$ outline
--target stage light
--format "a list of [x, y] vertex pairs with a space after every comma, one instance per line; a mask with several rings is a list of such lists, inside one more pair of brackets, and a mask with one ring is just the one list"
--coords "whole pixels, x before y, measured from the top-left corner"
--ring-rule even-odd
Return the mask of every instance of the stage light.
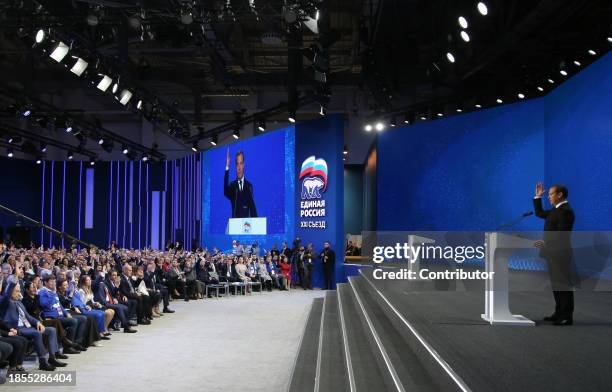
[[80, 77], [87, 68], [88, 66], [88, 62], [78, 57], [72, 57], [78, 59], [70, 70], [72, 73]]
[[266, 123], [264, 119], [260, 120], [259, 119], [257, 128], [260, 132], [264, 132], [266, 128]]
[[612, 43], [612, 37], [607, 37], [607, 41], [610, 43]]
[[216, 146], [218, 142], [218, 137], [217, 135], [213, 135], [211, 138], [211, 142], [210, 140], [211, 145]]
[[578, 61], [576, 60], [572, 63], [578, 67], [582, 66], [580, 65], [582, 64]]
[[524, 99], [525, 97], [525, 95], [521, 93], [520, 93], [517, 95], [519, 99]]
[[143, 102], [142, 100], [138, 100], [136, 107], [139, 110], [143, 109], [142, 108]]
[[482, 105], [480, 104], [475, 104], [475, 106], [477, 109], [481, 109], [482, 107]]
[[198, 142], [196, 141], [194, 142], [193, 143], [193, 144], [191, 148], [193, 152], [198, 152]]
[[113, 84], [112, 89], [113, 90], [111, 90], [113, 94], [116, 94], [117, 92], [119, 87], [118, 82], [117, 82]]
[[91, 157], [90, 160], [89, 164], [91, 165], [89, 166], [94, 166], [95, 164], [95, 158]]
[[343, 151], [343, 155], [348, 155], [348, 149], [346, 145], [344, 145]]
[[29, 104], [25, 104], [20, 108], [19, 113], [24, 117], [29, 117], [32, 113], [32, 106]]
[[133, 95], [132, 92], [126, 89], [125, 89], [121, 92], [119, 102], [123, 105], [125, 106], [131, 99]]
[[470, 42], [470, 38], [469, 34], [465, 31], [461, 31], [461, 33], [460, 34], [462, 39], [466, 42]]
[[127, 146], [124, 145], [122, 148], [122, 153], [125, 154], [123, 155], [128, 154], [129, 150]]
[[192, 24], [194, 19], [193, 20], [193, 15], [191, 11], [191, 10], [186, 9], [181, 12], [181, 16], [180, 18], [182, 23], [186, 25]]
[[409, 114], [405, 114], [404, 117], [404, 124], [410, 124], [411, 116]]
[[443, 117], [443, 113], [437, 113], [438, 118], [439, 117]]
[[537, 87], [537, 88], [540, 92], [544, 92], [544, 88], [540, 86]]
[[14, 154], [13, 153], [13, 149], [7, 149], [7, 156], [10, 158], [12, 158]]
[[53, 51], [51, 52], [50, 57], [54, 60], [59, 63], [65, 58], [68, 53], [70, 48], [64, 43], [60, 41], [55, 47]]
[[72, 152], [68, 151], [67, 154], [67, 158], [68, 160], [72, 160], [74, 156]]
[[567, 71], [563, 70], [560, 70], [560, 74], [564, 76], [567, 76], [568, 75]]
[[36, 164], [40, 165], [42, 161], [40, 158], [37, 158], [36, 160]]
[[238, 139], [240, 138], [240, 131], [236, 129], [232, 133], [232, 137], [237, 140]]
[[104, 143], [104, 139], [102, 138], [101, 138], [98, 140], [98, 144], [101, 145], [105, 144]]
[[462, 16], [459, 16], [458, 18], [458, 22], [461, 27], [461, 28], [466, 29], [468, 28], [468, 22], [466, 18]]
[[371, 124], [367, 124], [364, 126], [364, 130], [367, 132], [371, 132], [373, 128]]
[[503, 102], [504, 101], [500, 98], [499, 98], [495, 101], [499, 104], [502, 104]]
[[589, 49], [588, 52], [590, 55], [595, 56], [597, 53], [595, 50]]
[[477, 8], [480, 14], [481, 14], [484, 16], [486, 16], [488, 13], [488, 9], [487, 5], [483, 2], [479, 2], [477, 5]]
[[149, 159], [147, 155], [146, 154], [142, 156], [142, 161], [146, 162]]
[[110, 86], [113, 80], [113, 79], [108, 76], [103, 74], [99, 74], [99, 76], [102, 76], [102, 78], [99, 82], [97, 86], [98, 89], [104, 92], [108, 91], [107, 90]]
[[45, 39], [46, 38], [46, 34], [44, 30], [43, 29], [39, 29], [36, 34], [35, 39], [36, 43], [38, 44], [42, 43]]
[[461, 108], [457, 108], [456, 111], [458, 113], [462, 113], [463, 111]]
[[451, 63], [455, 63], [455, 59], [454, 55], [450, 52], [447, 52], [446, 56], [449, 62]]
[[556, 82], [554, 80], [549, 78], [548, 80], [547, 78], [548, 83], [553, 84]]
[[67, 133], [71, 133], [73, 131], [73, 127], [71, 125], [67, 125], [65, 129], [66, 134]]
[[380, 132], [384, 130], [385, 129], [385, 125], [381, 122], [377, 122], [375, 126], [376, 131]]
[[390, 127], [396, 127], [397, 123], [396, 117], [394, 116], [393, 116], [390, 121], [389, 123]]
[[99, 23], [99, 18], [98, 14], [94, 11], [93, 10], [89, 12], [86, 18], [87, 24], [90, 26], [94, 27], [98, 25]]
[[45, 143], [41, 143], [40, 146], [40, 152], [45, 153], [47, 152], [47, 145]]
[[322, 105], [321, 104], [319, 113], [321, 116], [325, 116], [327, 113], [327, 108], [326, 110], [325, 106]]
[[421, 115], [420, 120], [425, 121], [427, 120], [427, 117], [423, 116], [422, 117]]

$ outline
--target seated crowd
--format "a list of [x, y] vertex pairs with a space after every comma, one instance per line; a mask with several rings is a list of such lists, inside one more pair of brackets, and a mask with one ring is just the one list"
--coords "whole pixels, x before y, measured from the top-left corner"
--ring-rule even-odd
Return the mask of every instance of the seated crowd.
[[305, 289], [312, 289], [311, 279], [314, 255], [312, 244], [303, 247], [297, 238], [291, 250], [284, 241], [280, 250], [275, 246], [261, 257], [257, 246], [243, 247], [235, 241], [231, 254], [225, 254], [216, 249], [190, 252], [180, 249], [180, 245], [168, 246], [166, 251], [121, 249], [112, 244], [108, 251], [95, 248], [77, 250], [75, 246], [70, 249], [17, 248], [0, 245], [0, 368], [9, 368], [9, 372], [26, 372], [23, 366], [24, 357], [33, 351], [37, 354], [40, 370], [52, 371], [67, 364], [59, 360], [100, 345], [99, 340], [110, 340], [111, 331], [138, 332], [133, 328], [138, 325], [149, 325], [153, 319], [173, 312], [168, 303], [174, 299], [204, 299], [208, 285], [239, 284], [248, 292], [255, 284], [262, 290], [288, 290], [298, 282]]

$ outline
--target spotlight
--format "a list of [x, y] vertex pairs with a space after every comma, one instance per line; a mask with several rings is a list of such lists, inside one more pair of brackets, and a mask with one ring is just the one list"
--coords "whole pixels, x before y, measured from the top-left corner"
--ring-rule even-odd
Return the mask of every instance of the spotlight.
[[88, 62], [87, 62], [81, 58], [72, 56], [77, 59], [77, 60], [70, 70], [72, 73], [80, 77], [87, 68], [88, 66]]
[[104, 139], [102, 138], [101, 138], [98, 140], [98, 144], [101, 145], [105, 144], [104, 143]]
[[470, 38], [469, 34], [465, 31], [462, 30], [460, 34], [462, 39], [466, 42], [470, 42]]
[[459, 24], [463, 29], [467, 29], [468, 27], [468, 22], [466, 18], [462, 16], [461, 15], [458, 19]]
[[118, 82], [117, 82], [113, 84], [112, 89], [113, 90], [111, 90], [113, 94], [117, 93], [119, 85], [118, 86]]
[[120, 95], [119, 102], [123, 105], [125, 106], [131, 99], [133, 94], [132, 93], [132, 92], [126, 89], [124, 89], [121, 93]]
[[182, 24], [188, 25], [192, 24], [194, 20], [192, 10], [190, 6], [186, 3], [184, 3], [184, 6], [182, 10], [181, 9], [181, 14], [180, 19]]
[[194, 152], [198, 152], [198, 143], [199, 142], [195, 141], [192, 146], [191, 149]]
[[578, 67], [582, 66], [580, 65], [582, 64], [578, 61], [576, 60], [572, 63]]
[[113, 80], [113, 79], [108, 76], [103, 74], [100, 74], [98, 75], [102, 77], [97, 86], [98, 89], [104, 92], [108, 91], [107, 90], [110, 86]]
[[588, 52], [590, 55], [595, 56], [597, 53], [595, 50], [589, 49]]
[[64, 43], [60, 41], [51, 52], [50, 57], [54, 60], [59, 63], [65, 58], [69, 51], [69, 46]]
[[91, 157], [90, 160], [89, 164], [91, 165], [89, 166], [94, 166], [95, 164], [95, 158]]
[[462, 113], [463, 111], [461, 108], [457, 108], [456, 111], [458, 113]]
[[35, 39], [36, 43], [38, 44], [42, 43], [45, 39], [46, 38], [46, 34], [44, 30], [43, 29], [39, 29], [36, 34]]
[[296, 121], [296, 113], [295, 109], [290, 109], [289, 112], [288, 117], [288, 121], [291, 123], [295, 123]]
[[128, 154], [129, 150], [127, 146], [124, 145], [122, 148], [122, 153], [125, 154], [123, 155]]
[[425, 116], [421, 116], [420, 118], [422, 121], [426, 121], [427, 119], [427, 117]]
[[371, 132], [373, 128], [371, 124], [366, 124], [364, 128], [365, 131], [367, 132]]
[[266, 128], [266, 123], [264, 119], [260, 120], [259, 119], [257, 128], [260, 132], [264, 132]]
[[447, 52], [446, 56], [449, 62], [451, 63], [455, 63], [455, 59], [454, 55], [450, 52]]
[[537, 88], [540, 92], [544, 92], [544, 88], [540, 86], [537, 87]]
[[395, 116], [393, 116], [390, 121], [389, 125], [391, 126], [389, 127], [396, 127], [397, 125], [397, 121]]
[[477, 5], [477, 8], [480, 14], [481, 14], [484, 16], [486, 16], [488, 13], [488, 9], [487, 5], [483, 2], [479, 2]]
[[519, 99], [524, 99], [525, 97], [525, 95], [521, 93], [520, 93], [517, 95]]
[[563, 70], [560, 70], [560, 74], [564, 76], [567, 76], [568, 75], [567, 71]]
[[32, 107], [30, 104], [26, 104], [22, 106], [19, 112], [24, 117], [29, 117], [32, 113]]
[[385, 125], [381, 122], [377, 122], [375, 126], [376, 131], [380, 132], [384, 130], [385, 129]]
[[612, 43], [612, 37], [607, 37], [607, 41], [610, 43]]
[[549, 78], [548, 80], [547, 78], [548, 83], [553, 84], [556, 82], [554, 80]]
[[477, 109], [481, 109], [482, 107], [482, 105], [480, 104], [475, 104], [475, 106]]
[[344, 155], [348, 155], [348, 149], [346, 145], [344, 145], [343, 154]]
[[405, 114], [404, 117], [404, 124], [410, 124], [410, 122], [411, 116], [409, 114]]
[[148, 154], [147, 156], [146, 154], [142, 156], [142, 161], [146, 162], [147, 160], [148, 162], [149, 157], [148, 159]]
[[320, 108], [319, 114], [322, 116], [325, 116], [327, 114], [327, 110], [325, 106], [321, 105]]
[[212, 136], [211, 141], [210, 140], [211, 145], [216, 146], [218, 142], [218, 134], [217, 136], [216, 134]]
[[99, 18], [98, 14], [93, 11], [90, 11], [87, 16], [86, 19], [88, 25], [94, 27], [98, 25], [99, 23]]
[[42, 161], [41, 158], [37, 158], [36, 160], [36, 164], [40, 165]]
[[9, 149], [11, 148], [7, 149], [7, 156], [10, 158], [12, 158], [14, 154], [13, 153], [13, 149]]
[[440, 112], [438, 113], [437, 114], [438, 117], [443, 117], [443, 113]]
[[240, 131], [238, 129], [234, 129], [232, 133], [232, 137], [237, 140], [238, 139], [240, 138]]
[[499, 98], [495, 101], [499, 104], [502, 104], [503, 102], [504, 101], [500, 98]]
[[47, 145], [45, 143], [41, 143], [40, 146], [40, 152], [45, 153], [47, 152]]
[[72, 125], [68, 125], [70, 124], [66, 125], [65, 131], [66, 133], [70, 133], [74, 130], [73, 129]]
[[70, 151], [68, 151], [67, 154], [67, 158], [68, 160], [72, 160], [74, 156], [72, 152]]
[[142, 100], [138, 100], [136, 107], [139, 110], [143, 109], [142, 108], [143, 102]]

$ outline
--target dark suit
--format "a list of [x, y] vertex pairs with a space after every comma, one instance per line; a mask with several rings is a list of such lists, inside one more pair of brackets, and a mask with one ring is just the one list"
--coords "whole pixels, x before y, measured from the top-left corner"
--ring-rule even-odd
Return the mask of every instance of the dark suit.
[[575, 218], [574, 212], [568, 203], [565, 203], [556, 208], [549, 210], [544, 210], [542, 206], [542, 201], [540, 197], [533, 200], [536, 217], [537, 216], [545, 220], [543, 241], [545, 246], [540, 250], [540, 256], [546, 260], [556, 305], [555, 310], [555, 317], [562, 318], [572, 318], [574, 307], [574, 298], [572, 289], [571, 266], [573, 253], [571, 245], [571, 234]]
[[242, 191], [240, 188], [238, 178], [230, 183], [229, 182], [229, 170], [226, 170], [224, 177], [224, 195], [230, 200], [232, 208], [232, 218], [258, 217], [253, 197], [253, 185], [243, 177], [243, 182]]
[[320, 255], [321, 255], [322, 265], [324, 276], [324, 289], [333, 289], [333, 276], [335, 268], [334, 269], [335, 263], [335, 252], [331, 248], [327, 248], [322, 251]]
[[137, 317], [139, 321], [143, 321], [147, 316], [151, 314], [151, 304], [148, 296], [140, 295], [136, 292], [136, 288], [132, 280], [123, 273], [120, 278], [119, 294], [128, 298], [129, 301], [137, 301]]

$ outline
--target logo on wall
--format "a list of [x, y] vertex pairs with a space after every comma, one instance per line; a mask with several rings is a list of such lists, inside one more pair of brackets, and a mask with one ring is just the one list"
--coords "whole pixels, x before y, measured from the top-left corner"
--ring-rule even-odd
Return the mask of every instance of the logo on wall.
[[243, 233], [246, 234], [250, 234], [251, 232], [251, 224], [247, 221], [245, 221], [243, 227]]
[[323, 197], [322, 193], [326, 191], [328, 183], [328, 169], [326, 161], [320, 158], [318, 159], [313, 155], [305, 159], [301, 166], [299, 178], [302, 182], [300, 209], [300, 228], [326, 229], [326, 201]]
[[321, 192], [325, 192], [327, 188], [328, 178], [328, 170], [326, 161], [323, 159], [316, 159], [315, 156], [310, 156], [302, 162], [299, 178], [302, 182], [302, 187], [301, 196], [302, 200], [317, 199], [321, 199]]

